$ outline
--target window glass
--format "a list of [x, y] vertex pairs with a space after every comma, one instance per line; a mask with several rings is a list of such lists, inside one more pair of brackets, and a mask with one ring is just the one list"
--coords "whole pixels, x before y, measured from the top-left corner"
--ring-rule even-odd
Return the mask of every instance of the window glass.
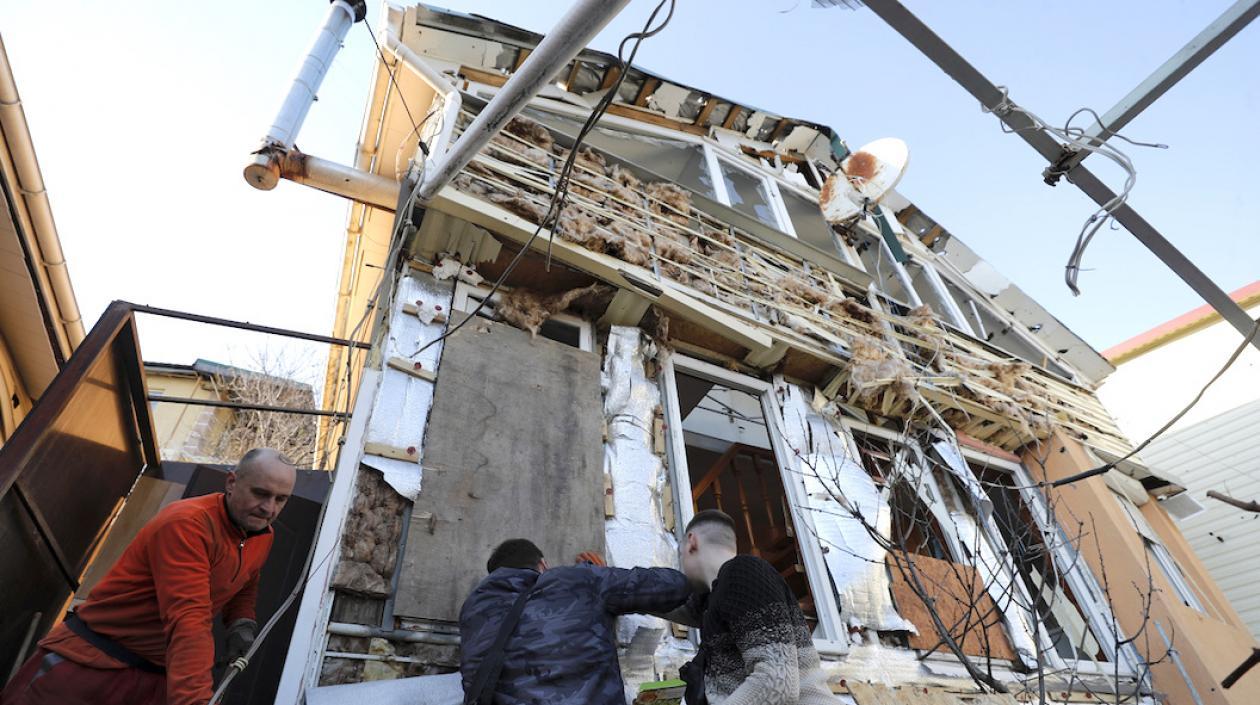
[[[600, 126], [590, 132], [584, 144], [596, 150], [610, 154], [642, 167], [666, 179], [711, 199], [716, 199], [716, 192], [708, 168], [702, 146], [697, 144], [645, 135]], [[582, 128], [582, 121], [535, 108], [525, 108], [522, 114], [549, 127], [567, 134], [575, 134]]]
[[769, 186], [766, 180], [729, 164], [719, 159], [719, 167], [726, 190], [731, 202], [730, 206], [736, 210], [758, 220], [767, 225], [776, 229], [782, 229], [771, 203], [771, 197], [768, 191]]
[[822, 217], [820, 207], [816, 200], [804, 197], [791, 190], [781, 188], [780, 192], [798, 239], [826, 252], [839, 255], [831, 229]]
[[1146, 545], [1152, 564], [1158, 564], [1168, 581], [1178, 599], [1182, 601], [1185, 605], [1203, 613], [1204, 608], [1198, 597], [1178, 565], [1165, 547], [1161, 544], [1147, 540]]

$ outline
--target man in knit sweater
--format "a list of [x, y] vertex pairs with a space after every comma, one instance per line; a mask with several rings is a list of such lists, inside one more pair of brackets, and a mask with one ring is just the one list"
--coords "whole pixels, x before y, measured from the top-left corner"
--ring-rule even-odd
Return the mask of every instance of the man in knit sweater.
[[710, 705], [834, 705], [840, 702], [829, 690], [809, 629], [796, 598], [780, 574], [766, 561], [755, 556], [737, 555], [735, 525], [730, 516], [716, 509], [698, 512], [688, 525], [681, 550], [681, 569], [698, 592], [683, 610], [676, 611], [668, 616], [701, 629], [701, 647], [697, 662], [702, 664], [704, 691]]

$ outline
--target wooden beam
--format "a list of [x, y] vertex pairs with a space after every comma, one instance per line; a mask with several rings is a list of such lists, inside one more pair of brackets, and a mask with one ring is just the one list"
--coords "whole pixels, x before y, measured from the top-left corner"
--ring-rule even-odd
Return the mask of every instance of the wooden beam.
[[693, 122], [693, 124], [703, 127], [711, 114], [719, 102], [715, 96], [709, 95], [706, 99], [705, 103], [701, 110]]
[[574, 83], [581, 68], [582, 61], [575, 60], [572, 65], [572, 67], [567, 76], [564, 83], [564, 87], [566, 91], [573, 92]]
[[607, 67], [603, 75], [599, 88], [605, 90], [611, 88], [618, 79], [621, 73], [621, 67], [615, 63]]
[[776, 142], [781, 137], [791, 123], [790, 119], [786, 118], [781, 118], [770, 136], [768, 141], [772, 143]]
[[708, 134], [708, 129], [693, 124], [667, 117], [659, 113], [645, 109], [618, 103], [612, 103], [605, 112], [609, 114], [624, 117], [655, 125], [672, 129], [691, 134], [703, 136]]
[[523, 48], [518, 51], [517, 57], [513, 69], [514, 72], [519, 69], [524, 62], [532, 52], [532, 49], [527, 48]]
[[738, 117], [743, 110], [742, 106], [732, 103], [729, 111], [722, 125], [723, 128], [728, 130], [733, 129], [733, 126]]
[[649, 98], [660, 85], [662, 80], [652, 77], [647, 77], [641, 87], [633, 103], [636, 106], [642, 107], [646, 106]]
[[507, 82], [508, 76], [493, 72], [466, 66], [461, 66], [459, 72], [462, 75], [467, 79], [492, 86], [501, 87]]

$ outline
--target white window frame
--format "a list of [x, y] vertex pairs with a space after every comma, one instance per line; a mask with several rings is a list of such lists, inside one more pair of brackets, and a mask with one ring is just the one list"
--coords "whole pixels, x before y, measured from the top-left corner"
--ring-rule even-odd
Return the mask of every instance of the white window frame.
[[1011, 473], [1021, 499], [1025, 503], [1043, 535], [1043, 541], [1050, 547], [1055, 566], [1076, 597], [1087, 623], [1109, 660], [1105, 662], [1086, 660], [1069, 661], [1060, 656], [1044, 629], [1039, 630], [1043, 641], [1043, 652], [1052, 659], [1057, 667], [1072, 667], [1078, 671], [1101, 675], [1114, 675], [1118, 667], [1120, 676], [1136, 677], [1139, 658], [1130, 643], [1120, 654], [1114, 651], [1115, 642], [1124, 642], [1125, 636], [1117, 618], [1114, 625], [1100, 585], [1084, 560], [1073, 547], [1061, 540], [1060, 527], [1055, 517], [1051, 516], [1044, 497], [1037, 488], [1036, 482], [1022, 463], [991, 455], [967, 446], [959, 445], [965, 459], [997, 468]]
[[[777, 224], [762, 223], [792, 237], [797, 237], [781, 195], [777, 188], [779, 181], [758, 167], [740, 162], [736, 156], [722, 153], [705, 143], [706, 158], [708, 162], [718, 201], [724, 205], [734, 208], [722, 174], [722, 166], [740, 171], [744, 174], [760, 181], [767, 196], [767, 200]], [[761, 222], [758, 218], [747, 216]]]
[[806, 577], [813, 595], [821, 634], [813, 639], [816, 649], [824, 655], [842, 655], [848, 652], [847, 630], [840, 619], [839, 611], [819, 541], [806, 539], [817, 535], [809, 513], [802, 510], [806, 501], [803, 479], [788, 473], [790, 455], [778, 425], [771, 383], [731, 371], [719, 366], [680, 354], [667, 352], [661, 355], [660, 383], [668, 437], [667, 452], [670, 479], [675, 496], [676, 532], [679, 540], [685, 539], [684, 529], [695, 513], [690, 498], [691, 479], [686, 460], [684, 437], [675, 375], [681, 373], [711, 381], [759, 397], [767, 427], [767, 433], [785, 491], [806, 571]]
[[1194, 588], [1176, 560], [1168, 549], [1162, 543], [1143, 538], [1146, 549], [1159, 565], [1179, 600], [1186, 606], [1206, 615], [1207, 611]]
[[[479, 301], [483, 300], [490, 291], [489, 287], [475, 286], [462, 281], [456, 284], [452, 305], [453, 309], [467, 313], [472, 313], [476, 308]], [[588, 321], [572, 314], [562, 313], [555, 313], [547, 319], [576, 328], [579, 333], [579, 342], [578, 349], [589, 352], [594, 352], [594, 336], [592, 324]], [[496, 303], [503, 293], [498, 291], [491, 299], [491, 304]]]

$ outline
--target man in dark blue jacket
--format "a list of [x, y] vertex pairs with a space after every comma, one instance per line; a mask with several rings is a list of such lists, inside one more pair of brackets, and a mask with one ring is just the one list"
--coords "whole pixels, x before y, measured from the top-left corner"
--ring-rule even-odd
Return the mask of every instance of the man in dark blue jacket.
[[615, 616], [632, 613], [666, 613], [682, 605], [691, 593], [684, 575], [670, 568], [612, 568], [595, 564], [603, 561], [586, 553], [579, 565], [549, 568], [540, 550], [527, 539], [512, 539], [496, 547], [487, 564], [488, 574], [466, 599], [460, 614], [461, 646], [461, 671], [465, 693], [469, 694], [477, 673], [499, 635], [503, 623], [520, 595], [529, 592], [518, 622], [505, 646], [502, 671], [493, 687], [495, 705], [625, 705], [624, 689], [617, 657]]

